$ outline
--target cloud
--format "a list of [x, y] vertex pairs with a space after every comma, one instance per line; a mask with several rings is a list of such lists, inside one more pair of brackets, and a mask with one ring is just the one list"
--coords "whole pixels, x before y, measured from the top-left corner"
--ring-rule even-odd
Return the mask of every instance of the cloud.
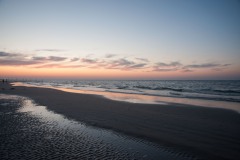
[[35, 66], [32, 68], [58, 68], [62, 65], [58, 64], [45, 64], [41, 65]]
[[77, 57], [73, 58], [69, 61], [74, 62], [79, 60], [79, 58], [75, 58]]
[[48, 59], [45, 57], [32, 57], [32, 59], [38, 61], [43, 61]]
[[41, 63], [43, 64], [49, 62], [58, 62], [63, 61], [67, 59], [66, 57], [52, 56], [47, 57], [39, 56], [33, 56], [25, 54], [21, 54], [11, 53], [0, 51], [0, 65], [9, 66], [17, 66], [32, 65], [36, 65]]
[[219, 64], [218, 64], [204, 63], [206, 64], [201, 64], [187, 65], [182, 68], [187, 68], [185, 69], [190, 68], [210, 68], [219, 66]]
[[104, 67], [108, 69], [115, 69], [126, 70], [141, 69], [146, 68], [144, 67], [148, 64], [146, 63], [137, 63], [133, 61], [125, 59], [126, 58], [122, 58], [108, 62], [108, 64], [104, 64], [106, 65]]
[[147, 64], [145, 63], [138, 63], [140, 64], [136, 64], [128, 66], [124, 68], [125, 70], [138, 69], [145, 67]]
[[182, 70], [182, 72], [193, 72], [195, 70], [188, 69], [184, 69], [186, 70]]
[[185, 69], [196, 69], [211, 68], [222, 67], [226, 67], [230, 65], [231, 64], [224, 64], [210, 63], [204, 63], [202, 64], [197, 64], [187, 65], [182, 68]]
[[0, 51], [0, 58], [6, 58], [19, 57], [26, 57], [26, 55], [21, 54], [11, 53]]
[[98, 60], [94, 59], [96, 60], [87, 58], [83, 58], [82, 57], [81, 62], [93, 64], [98, 62], [96, 61]]
[[63, 61], [67, 59], [66, 57], [62, 57], [54, 56], [50, 56], [49, 55], [48, 60], [53, 61]]
[[62, 52], [67, 50], [59, 49], [38, 49], [34, 51], [39, 52]]
[[225, 69], [232, 64], [226, 64], [210, 63], [203, 63], [201, 64], [196, 64], [186, 65], [181, 68], [183, 69], [182, 72], [193, 72], [195, 68], [196, 69], [212, 69], [214, 71], [221, 71]]
[[157, 68], [157, 67], [153, 69], [153, 71], [162, 72], [176, 71], [179, 69], [177, 68]]
[[65, 65], [61, 66], [61, 68], [82, 68], [86, 66], [83, 65]]
[[115, 60], [108, 62], [109, 65], [105, 68], [112, 69], [123, 69], [131, 65], [132, 65], [136, 64], [132, 61], [127, 60], [123, 58]]
[[196, 68], [197, 69], [213, 69], [215, 71], [220, 71], [224, 69], [230, 65], [232, 64], [226, 64], [210, 63], [194, 64], [188, 65], [184, 65], [177, 61], [175, 61], [170, 63], [166, 63], [160, 62], [155, 64], [157, 65], [153, 66], [153, 71], [163, 72], [170, 71], [176, 71], [178, 70], [184, 72], [194, 72]]
[[145, 58], [135, 58], [135, 59], [145, 62], [149, 62], [149, 60]]
[[222, 71], [226, 68], [214, 68], [211, 70], [216, 71]]
[[1, 51], [0, 53], [0, 57], [10, 57], [17, 56], [17, 54], [15, 54], [4, 52]]
[[223, 64], [222, 66], [224, 67], [232, 65], [230, 64]]
[[85, 66], [81, 65], [64, 65], [53, 63], [55, 64], [47, 64], [35, 66], [32, 68], [80, 68]]
[[157, 65], [153, 66], [153, 71], [162, 72], [176, 71], [179, 70], [182, 65], [181, 63], [177, 61], [172, 61], [174, 62], [167, 63], [159, 62], [155, 64]]
[[[80, 68], [84, 67], [87, 68], [102, 68], [106, 69], [131, 70], [135, 70], [140, 69], [145, 71], [168, 72], [174, 71], [185, 72], [194, 72], [195, 70], [206, 69], [210, 69], [214, 71], [221, 71], [228, 68], [232, 64], [224, 63], [226, 64], [216, 63], [207, 63], [183, 64], [178, 61], [173, 61], [169, 63], [162, 62], [154, 63], [150, 62], [148, 59], [144, 58], [138, 58], [140, 57], [129, 59], [125, 57], [123, 58], [111, 58], [116, 56], [118, 56], [114, 54], [110, 54], [106, 55], [103, 59], [99, 59], [92, 57], [93, 58], [88, 57], [94, 55], [92, 54], [80, 59], [76, 57], [70, 58], [58, 56], [36, 56], [24, 54], [19, 54], [0, 51], [0, 65], [5, 66], [29, 66], [35, 68]], [[75, 64], [80, 63], [82, 64]]]
[[36, 63], [35, 61], [27, 58], [27, 55], [23, 54], [19, 54], [6, 52], [0, 51], [0, 65], [5, 66], [18, 66], [27, 65], [31, 65]]
[[146, 63], [139, 63], [141, 64], [136, 64], [129, 67], [133, 68], [141, 68], [147, 65]]
[[123, 58], [112, 60], [105, 60], [107, 59], [101, 60], [85, 58], [83, 58], [82, 57], [81, 62], [89, 64], [90, 65], [84, 67], [93, 68], [100, 68], [111, 69], [128, 70], [144, 68], [147, 64], [148, 63], [137, 63], [133, 61], [129, 60], [125, 59], [127, 58]]
[[50, 56], [48, 57], [32, 57], [32, 60], [41, 61], [47, 61], [45, 62], [50, 61], [63, 61], [67, 59], [66, 57], [51, 56]]
[[126, 59], [122, 58], [120, 59], [112, 61], [114, 62], [112, 63], [118, 66], [126, 66], [136, 64], [132, 61], [130, 61]]
[[106, 54], [105, 58], [110, 58], [118, 56], [115, 54]]
[[32, 65], [40, 63], [41, 62], [37, 62], [33, 60], [24, 60], [10, 59], [0, 59], [0, 65], [9, 66], [19, 66], [28, 65]]
[[90, 55], [89, 53], [86, 57], [87, 58], [89, 58], [95, 55], [92, 53]]
[[177, 61], [173, 61], [175, 62], [167, 63], [159, 62], [155, 64], [159, 67], [175, 67], [183, 65], [179, 62]]

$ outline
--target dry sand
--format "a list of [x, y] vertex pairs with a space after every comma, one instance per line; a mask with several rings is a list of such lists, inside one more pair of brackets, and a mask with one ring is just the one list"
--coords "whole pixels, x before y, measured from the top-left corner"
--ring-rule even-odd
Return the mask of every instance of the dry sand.
[[28, 87], [14, 87], [14, 89], [9, 85], [5, 84], [1, 84], [0, 89], [0, 93], [19, 95], [29, 97], [35, 100], [35, 102], [41, 105], [47, 106], [48, 109], [84, 123], [114, 130], [150, 140], [162, 144], [170, 146], [175, 146], [195, 153], [207, 159], [238, 159], [240, 156], [240, 114], [230, 110], [199, 107], [187, 105], [175, 104], [168, 105], [140, 104], [130, 103], [110, 100], [100, 96], [74, 93], [69, 93], [53, 89]]

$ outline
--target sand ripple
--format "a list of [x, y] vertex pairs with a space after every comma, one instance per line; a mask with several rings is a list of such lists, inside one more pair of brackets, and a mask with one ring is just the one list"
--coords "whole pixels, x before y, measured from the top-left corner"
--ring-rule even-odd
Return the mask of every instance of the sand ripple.
[[169, 159], [173, 160], [175, 159], [179, 160], [184, 159], [198, 159], [193, 156], [173, 148], [165, 147], [137, 138], [131, 137], [108, 130], [102, 129], [95, 127], [87, 126], [74, 120], [70, 120], [61, 115], [52, 112], [47, 110], [46, 107], [36, 105], [32, 100], [18, 96], [14, 96], [0, 95], [0, 155], [1, 159], [36, 159], [34, 160], [43, 159], [121, 159]]

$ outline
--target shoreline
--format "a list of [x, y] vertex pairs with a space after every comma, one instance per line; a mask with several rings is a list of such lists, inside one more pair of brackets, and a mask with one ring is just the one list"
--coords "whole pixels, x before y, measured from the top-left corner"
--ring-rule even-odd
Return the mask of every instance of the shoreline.
[[201, 155], [207, 159], [237, 159], [240, 155], [239, 151], [240, 137], [240, 117], [239, 113], [230, 110], [214, 108], [199, 107], [183, 104], [171, 104], [166, 105], [156, 104], [147, 104], [131, 103], [111, 100], [97, 95], [75, 93], [71, 93], [49, 88], [26, 87], [14, 86], [14, 90], [10, 85], [4, 84], [6, 89], [1, 91], [0, 93], [24, 96], [32, 99], [38, 104], [46, 106], [48, 109], [72, 119], [91, 125], [109, 129], [150, 140], [158, 143], [182, 148]]
[[236, 102], [220, 101], [204, 99], [188, 98], [173, 97], [163, 96], [149, 95], [132, 93], [112, 92], [106, 91], [102, 91], [84, 90], [80, 90], [76, 89], [59, 87], [45, 86], [40, 86], [28, 84], [20, 82], [15, 82], [11, 85], [16, 86], [32, 87], [41, 88], [45, 88], [54, 89], [66, 92], [73, 93], [87, 94], [94, 95], [98, 95], [111, 100], [117, 101], [121, 101], [131, 103], [152, 104], [164, 105], [173, 104], [171, 105], [179, 104], [195, 106], [200, 107], [216, 108], [223, 109], [232, 110], [237, 112], [240, 113], [240, 106], [239, 108], [240, 103]]

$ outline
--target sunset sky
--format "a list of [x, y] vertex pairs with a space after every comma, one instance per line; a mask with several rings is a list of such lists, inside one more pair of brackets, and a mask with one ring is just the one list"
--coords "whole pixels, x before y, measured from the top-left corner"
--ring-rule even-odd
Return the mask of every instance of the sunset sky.
[[240, 79], [240, 0], [234, 0], [0, 0], [0, 77], [11, 78], [61, 78], [84, 79]]

